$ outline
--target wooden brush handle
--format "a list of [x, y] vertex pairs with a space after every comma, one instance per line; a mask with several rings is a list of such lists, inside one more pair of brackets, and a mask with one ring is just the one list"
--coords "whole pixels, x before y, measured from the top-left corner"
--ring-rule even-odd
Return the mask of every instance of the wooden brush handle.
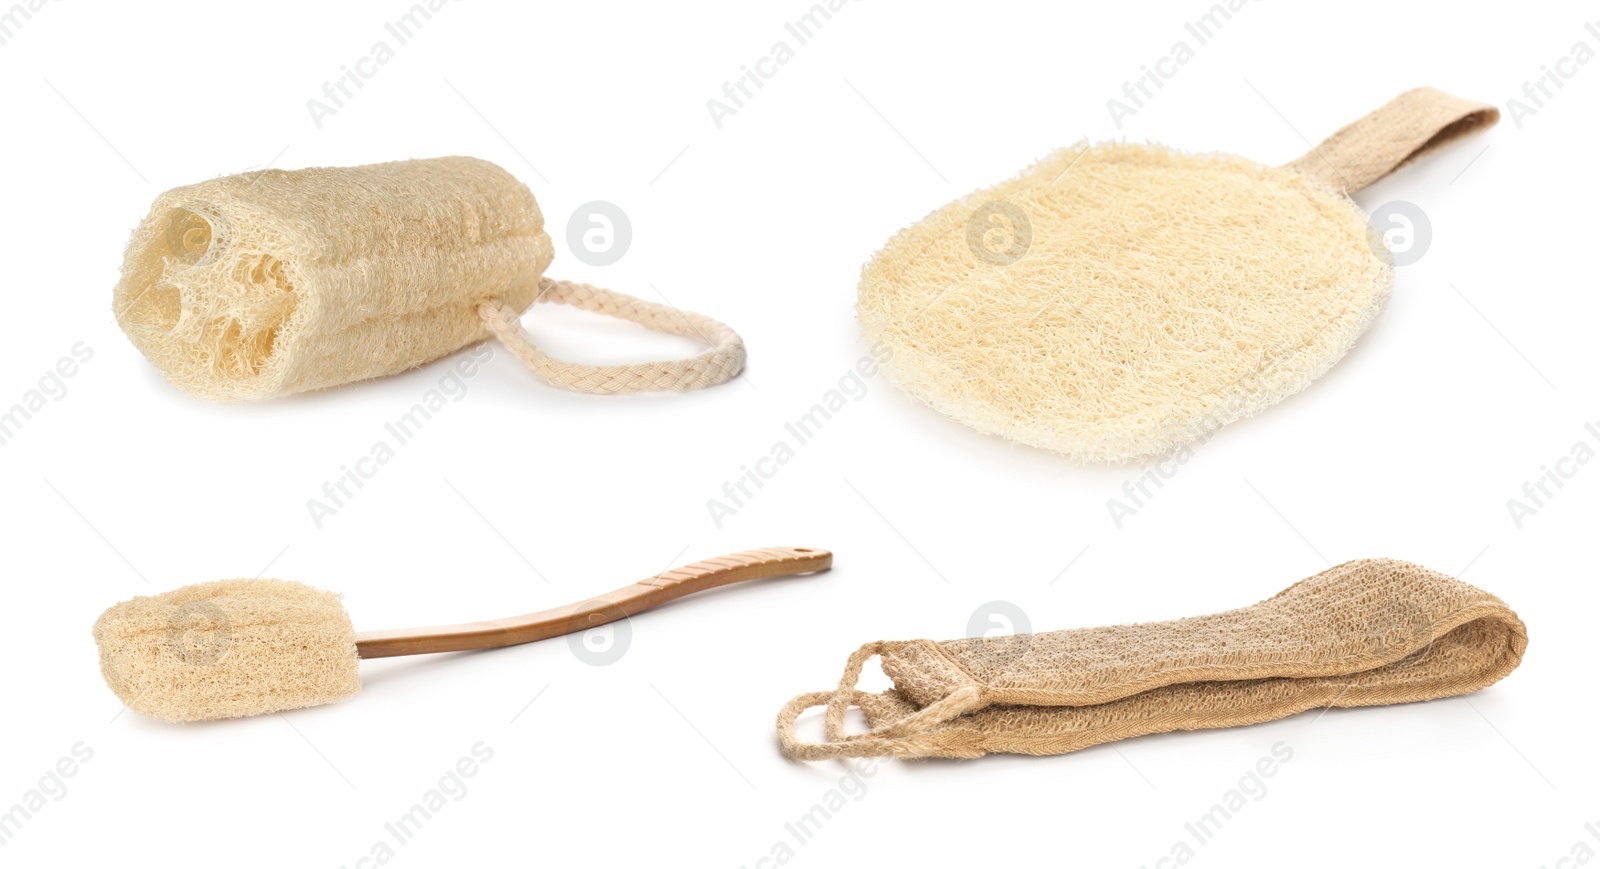
[[364, 632], [356, 633], [358, 656], [363, 659], [492, 648], [515, 645], [581, 631], [641, 612], [685, 595], [733, 583], [769, 577], [819, 572], [831, 568], [832, 553], [822, 549], [787, 547], [750, 550], [714, 558], [679, 567], [590, 600], [517, 617], [448, 626]]

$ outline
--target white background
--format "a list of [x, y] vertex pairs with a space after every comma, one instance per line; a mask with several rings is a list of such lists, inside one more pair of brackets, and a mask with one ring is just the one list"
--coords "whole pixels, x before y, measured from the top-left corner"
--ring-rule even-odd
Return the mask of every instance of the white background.
[[[1195, 852], [1191, 866], [1326, 864], [1556, 866], [1600, 819], [1593, 736], [1596, 465], [1587, 466], [1518, 530], [1505, 503], [1600, 421], [1595, 354], [1595, 109], [1600, 61], [1583, 65], [1545, 107], [1398, 173], [1357, 196], [1365, 208], [1404, 198], [1428, 213], [1434, 237], [1425, 257], [1399, 271], [1391, 308], [1330, 375], [1266, 414], [1224, 429], [1119, 531], [1105, 505], [1140, 468], [1089, 467], [973, 433], [906, 399], [879, 377], [720, 529], [706, 505], [863, 356], [852, 312], [859, 267], [895, 230], [1080, 138], [1150, 140], [1280, 163], [1404, 89], [1424, 83], [1502, 106], [1571, 50], [1600, 12], [1585, 4], [1249, 4], [1119, 130], [1105, 103], [1186, 34], [1207, 3], [850, 3], [803, 47], [782, 29], [807, 3], [451, 4], [318, 130], [305, 103], [380, 40], [407, 4], [61, 3], [44, 6], [0, 48], [6, 126], [0, 139], [1, 407], [19, 400], [79, 341], [94, 355], [0, 452], [7, 593], [0, 610], [5, 702], [0, 808], [9, 807], [80, 741], [94, 756], [0, 851], [8, 866], [170, 859], [182, 864], [351, 866], [478, 741], [494, 756], [391, 862], [395, 865], [545, 864], [754, 866], [785, 841], [792, 865], [957, 864], [1151, 866], [1277, 742], [1293, 749], [1266, 791]], [[699, 394], [608, 398], [561, 393], [539, 384], [504, 353], [320, 531], [305, 504], [445, 374], [447, 360], [402, 376], [254, 406], [213, 406], [169, 388], [118, 331], [108, 307], [127, 235], [162, 189], [251, 168], [347, 165], [443, 154], [471, 154], [501, 163], [535, 190], [558, 246], [553, 276], [589, 280], [719, 317], [741, 331], [752, 353], [747, 378]], [[772, 717], [792, 694], [831, 687], [849, 651], [869, 639], [956, 638], [985, 601], [1013, 601], [1037, 630], [1181, 617], [1250, 604], [1334, 563], [1370, 555], [1404, 558], [1463, 577], [1505, 598], [1527, 620], [1533, 640], [1522, 669], [1478, 695], [1404, 707], [1313, 712], [1257, 727], [1141, 738], [1061, 757], [880, 764], [858, 796], [801, 845], [786, 830], [846, 774], [840, 765], [787, 763], [777, 752]], [[504, 616], [575, 601], [697, 558], [777, 543], [834, 549], [832, 573], [722, 590], [637, 617], [621, 661], [592, 667], [559, 640], [498, 652], [366, 663], [364, 693], [337, 706], [200, 726], [172, 726], [123, 711], [98, 674], [89, 625], [112, 602], [203, 580], [267, 573], [342, 592], [358, 630]], [[644, 359], [694, 346], [542, 305], [525, 319], [553, 352], [594, 360]], [[632, 217], [634, 244], [617, 265], [587, 268], [566, 249], [566, 220], [588, 200], [614, 201]], [[796, 55], [718, 130], [705, 103], [781, 39]]]

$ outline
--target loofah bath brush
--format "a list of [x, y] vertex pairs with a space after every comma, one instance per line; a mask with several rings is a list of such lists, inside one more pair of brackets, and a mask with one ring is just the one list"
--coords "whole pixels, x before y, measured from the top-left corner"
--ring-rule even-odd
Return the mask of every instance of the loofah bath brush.
[[[118, 322], [135, 346], [173, 383], [194, 395], [217, 400], [258, 400], [406, 371], [494, 335], [540, 377], [553, 385], [593, 393], [684, 390], [716, 385], [740, 373], [746, 355], [739, 335], [715, 320], [595, 287], [541, 277], [554, 256], [538, 205], [529, 189], [497, 165], [469, 157], [448, 157], [352, 167], [265, 171], [231, 176], [173, 189], [160, 196], [129, 242], [113, 306]], [[533, 344], [517, 320], [528, 307], [538, 301], [565, 303], [713, 345], [690, 359], [622, 365], [584, 365], [552, 359]]]
[[[1233, 726], [1270, 721], [1316, 707], [1351, 707], [1403, 703], [1467, 694], [1496, 683], [1519, 665], [1527, 643], [1526, 626], [1502, 601], [1468, 584], [1418, 566], [1395, 560], [1360, 560], [1334, 567], [1251, 607], [1175, 621], [936, 642], [926, 640], [869, 643], [851, 656], [837, 690], [800, 695], [784, 707], [777, 720], [781, 749], [789, 758], [808, 760], [853, 756], [976, 757], [993, 752], [1049, 756], [1143, 734]], [[827, 743], [803, 742], [794, 731], [799, 713], [825, 705]], [[866, 660], [877, 655], [895, 687], [880, 694], [854, 688]], [[845, 734], [844, 713], [853, 704], [866, 712], [870, 732]]]
[[1392, 286], [1390, 257], [1350, 195], [1422, 155], [1496, 122], [1497, 109], [1424, 88], [1407, 92], [1282, 168], [1226, 154], [1190, 154], [1155, 145], [1109, 143], [1058, 150], [1013, 179], [954, 201], [898, 234], [863, 267], [857, 313], [866, 343], [891, 348], [890, 377], [912, 396], [974, 429], [1093, 462], [1117, 462], [1160, 455], [1280, 401], [1329, 370], [1381, 312]]
[[582, 631], [621, 619], [692, 593], [746, 580], [818, 572], [831, 568], [832, 554], [824, 549], [768, 548], [731, 554], [680, 567], [585, 602], [514, 618], [433, 628], [356, 632], [337, 595], [294, 582], [277, 580], [228, 580], [194, 585], [117, 604], [101, 615], [93, 629], [105, 682], [129, 709], [159, 719], [182, 722], [251, 716], [336, 702], [360, 691], [357, 664], [360, 659], [496, 648]]

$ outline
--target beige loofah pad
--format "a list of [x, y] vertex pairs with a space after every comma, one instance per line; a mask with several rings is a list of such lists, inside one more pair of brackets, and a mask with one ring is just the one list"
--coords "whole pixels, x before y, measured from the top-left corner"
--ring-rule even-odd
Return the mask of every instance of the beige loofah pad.
[[[1519, 665], [1527, 643], [1526, 627], [1497, 597], [1448, 576], [1405, 562], [1381, 559], [1349, 562], [1302, 581], [1260, 604], [1212, 615], [1174, 621], [991, 638], [870, 643], [852, 655], [837, 691], [799, 695], [781, 711], [778, 722], [781, 748], [791, 758], [807, 760], [846, 756], [977, 757], [994, 751], [1038, 755], [1065, 753], [1100, 743], [1144, 734], [1260, 723], [1322, 706], [1352, 707], [1412, 702], [1470, 693], [1499, 681]], [[826, 704], [828, 743], [802, 743], [794, 733], [795, 719], [805, 708]], [[866, 660], [877, 654], [895, 687], [877, 695], [854, 688]], [[871, 733], [845, 734], [844, 710], [853, 703], [866, 712]]]
[[[541, 279], [554, 254], [539, 207], [529, 189], [495, 164], [469, 157], [447, 157], [363, 166], [246, 173], [177, 188], [160, 195], [130, 241], [112, 305], [119, 323], [136, 346], [172, 382], [195, 395], [218, 400], [264, 399], [405, 371], [495, 334], [512, 345], [513, 353], [553, 385], [599, 393], [694, 389], [723, 382], [740, 372], [745, 356], [739, 336], [716, 320], [585, 285]], [[692, 359], [592, 367], [551, 359], [533, 346], [516, 319], [538, 300], [560, 302], [627, 319], [653, 329], [703, 339], [714, 347]]]
[[1419, 155], [1495, 121], [1497, 110], [1426, 89], [1409, 92], [1333, 137], [1290, 167], [1272, 168], [1238, 156], [1189, 154], [1153, 145], [1111, 143], [1058, 150], [1013, 179], [954, 201], [896, 236], [863, 268], [857, 312], [865, 341], [892, 348], [889, 376], [911, 395], [972, 428], [1093, 462], [1124, 461], [1164, 453], [1301, 390], [1340, 359], [1382, 310], [1393, 282], [1387, 256], [1360, 209], [1345, 196]]
[[136, 597], [106, 610], [93, 627], [104, 678], [116, 695], [133, 711], [168, 721], [181, 722], [250, 716], [335, 702], [360, 692], [354, 629], [337, 596], [296, 582], [273, 580], [227, 580], [194, 585], [159, 595]]

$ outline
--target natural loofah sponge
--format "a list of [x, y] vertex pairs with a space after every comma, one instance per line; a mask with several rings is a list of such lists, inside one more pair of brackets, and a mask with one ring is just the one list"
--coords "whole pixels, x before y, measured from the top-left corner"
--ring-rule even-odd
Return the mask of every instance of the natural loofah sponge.
[[1115, 462], [1162, 454], [1302, 390], [1340, 359], [1383, 309], [1393, 283], [1388, 255], [1360, 209], [1345, 195], [1444, 142], [1494, 122], [1495, 109], [1423, 89], [1412, 91], [1345, 130], [1292, 166], [1278, 169], [1228, 154], [1190, 154], [1154, 145], [1111, 143], [1058, 150], [1011, 180], [961, 198], [894, 236], [863, 268], [857, 313], [865, 342], [893, 349], [887, 372], [909, 394], [972, 428], [1093, 462]]
[[355, 631], [337, 596], [293, 581], [240, 579], [201, 583], [154, 596], [143, 596], [115, 605], [100, 616], [93, 628], [104, 678], [115, 694], [133, 711], [168, 721], [194, 721], [248, 716], [330, 703], [360, 692]]
[[554, 252], [532, 193], [509, 173], [489, 162], [467, 157], [450, 157], [354, 167], [247, 173], [176, 188], [161, 195], [132, 237], [113, 302], [119, 323], [135, 344], [172, 383], [203, 397], [229, 400], [266, 398], [404, 371], [489, 336], [475, 308], [483, 301], [500, 300], [520, 313], [532, 303]]
[[[1322, 706], [1356, 707], [1421, 701], [1470, 693], [1495, 683], [1519, 666], [1529, 638], [1523, 622], [1500, 599], [1460, 580], [1405, 562], [1377, 558], [1341, 564], [1252, 606], [1211, 615], [1163, 622], [938, 642], [925, 640], [868, 643], [851, 656], [837, 690], [801, 695], [785, 706], [778, 719], [781, 750], [792, 759], [816, 759], [848, 756], [977, 757], [986, 753], [1057, 754], [1137, 735], [1261, 723]], [[798, 714], [814, 705], [827, 705], [827, 743], [802, 743], [793, 730]], [[854, 689], [865, 661], [876, 654], [895, 687], [879, 694]], [[848, 705], [861, 706], [872, 731], [846, 735], [843, 716]]]
[[[564, 388], [604, 394], [645, 391], [681, 391], [715, 385], [737, 375], [745, 362], [744, 343], [729, 327], [704, 316], [591, 286], [541, 278], [554, 254], [540, 209], [528, 188], [495, 164], [469, 157], [448, 157], [352, 167], [262, 171], [216, 179], [164, 192], [131, 237], [114, 297], [115, 317], [130, 339], [167, 379], [194, 395], [217, 400], [265, 399], [405, 371], [494, 335], [543, 380]], [[691, 359], [586, 366], [551, 358], [532, 343], [517, 319], [536, 301], [563, 303], [714, 345]]]

